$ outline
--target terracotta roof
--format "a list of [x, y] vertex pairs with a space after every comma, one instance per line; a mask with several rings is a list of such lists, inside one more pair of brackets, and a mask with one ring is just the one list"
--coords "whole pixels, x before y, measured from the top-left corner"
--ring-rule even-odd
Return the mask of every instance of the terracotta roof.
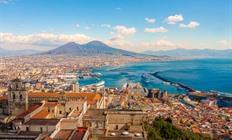
[[59, 121], [59, 119], [30, 119], [29, 121], [24, 124], [26, 125], [56, 125]]
[[61, 140], [65, 140], [69, 139], [70, 135], [71, 135], [73, 130], [61, 130], [55, 135], [54, 139]]
[[46, 93], [40, 92], [36, 93], [38, 92], [29, 92], [28, 95], [29, 98], [34, 98], [38, 97], [36, 98], [41, 97], [60, 97], [60, 94], [56, 92], [50, 93]]
[[2, 96], [0, 96], [0, 101], [4, 101], [8, 99], [6, 95]]
[[67, 97], [65, 98], [70, 98], [74, 97], [72, 98], [79, 97], [86, 97], [88, 101], [99, 100], [101, 97], [101, 95], [97, 93], [66, 93], [62, 94], [58, 92], [37, 92], [39, 93], [35, 92], [29, 92], [28, 94], [29, 98], [37, 98], [41, 97], [48, 98], [58, 98], [62, 96]]
[[99, 100], [101, 97], [101, 95], [97, 93], [67, 93], [63, 96], [68, 97], [87, 97], [88, 100]]
[[87, 130], [87, 129], [88, 128], [81, 127], [77, 128], [77, 129], [71, 139], [72, 140], [82, 140]]
[[52, 107], [57, 106], [58, 102], [52, 102], [48, 101], [50, 102], [46, 102], [44, 106], [47, 107]]
[[34, 119], [43, 119], [47, 117], [49, 113], [49, 112], [45, 110], [42, 110], [36, 114], [31, 118]]
[[30, 108], [19, 115], [18, 114], [17, 118], [23, 119], [24, 117], [32, 112], [38, 108], [43, 104], [40, 103], [38, 104], [36, 104], [30, 107]]
[[88, 100], [88, 102], [87, 103], [91, 105], [95, 105], [96, 104], [96, 100]]

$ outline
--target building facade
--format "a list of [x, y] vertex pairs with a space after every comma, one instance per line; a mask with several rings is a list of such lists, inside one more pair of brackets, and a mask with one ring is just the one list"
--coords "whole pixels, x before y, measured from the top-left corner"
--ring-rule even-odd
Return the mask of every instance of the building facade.
[[8, 113], [12, 115], [16, 115], [21, 113], [28, 109], [28, 93], [23, 82], [19, 79], [18, 78], [16, 79], [11, 81], [11, 82], [8, 89]]

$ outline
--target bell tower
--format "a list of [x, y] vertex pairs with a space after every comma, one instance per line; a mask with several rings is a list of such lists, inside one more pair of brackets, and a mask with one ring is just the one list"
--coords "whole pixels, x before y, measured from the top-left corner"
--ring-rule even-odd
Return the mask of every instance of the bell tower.
[[17, 115], [24, 111], [28, 109], [28, 94], [24, 84], [23, 81], [17, 78], [13, 80], [12, 80], [10, 84], [9, 83], [8, 94], [8, 106], [9, 114], [13, 115]]

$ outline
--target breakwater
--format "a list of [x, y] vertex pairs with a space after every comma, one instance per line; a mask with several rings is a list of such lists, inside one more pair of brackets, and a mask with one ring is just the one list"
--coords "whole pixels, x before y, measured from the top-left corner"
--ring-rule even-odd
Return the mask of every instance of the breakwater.
[[159, 75], [160, 72], [154, 72], [156, 73], [151, 73], [151, 75], [155, 77], [164, 82], [168, 83], [173, 86], [177, 88], [181, 88], [184, 89], [189, 92], [195, 92], [196, 90], [188, 86], [181, 83], [175, 82], [174, 82]]

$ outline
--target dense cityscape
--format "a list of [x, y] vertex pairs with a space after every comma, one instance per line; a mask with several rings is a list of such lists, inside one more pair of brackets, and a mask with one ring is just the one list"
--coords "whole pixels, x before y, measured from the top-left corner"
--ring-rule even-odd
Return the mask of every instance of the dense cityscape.
[[232, 132], [232, 112], [231, 107], [218, 107], [214, 98], [215, 95], [198, 91], [192, 91], [185, 94], [170, 94], [155, 87], [151, 89], [146, 89], [139, 83], [125, 83], [121, 88], [105, 87], [103, 82], [84, 86], [79, 86], [78, 79], [99, 76], [102, 74], [91, 73], [91, 69], [104, 66], [118, 66], [133, 62], [146, 61], [161, 61], [154, 57], [135, 58], [131, 57], [113, 57], [97, 56], [90, 58], [85, 56], [81, 57], [72, 57], [58, 56], [54, 57], [44, 56], [28, 56], [26, 57], [7, 57], [1, 58], [1, 102], [1, 128], [0, 139], [4, 138], [13, 139], [17, 138], [22, 139], [123, 139], [149, 139], [148, 134], [144, 126], [144, 122], [151, 122], [156, 118], [171, 119], [174, 126], [181, 130], [186, 130], [190, 132], [203, 135], [209, 138], [216, 139], [231, 138]]

